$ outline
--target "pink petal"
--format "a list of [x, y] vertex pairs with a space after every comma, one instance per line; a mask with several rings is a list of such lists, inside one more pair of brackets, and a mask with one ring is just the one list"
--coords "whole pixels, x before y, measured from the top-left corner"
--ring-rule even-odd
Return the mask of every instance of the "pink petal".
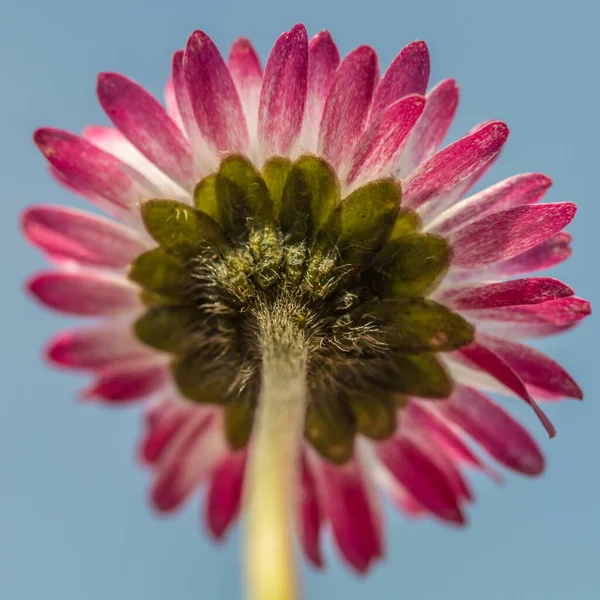
[[22, 216], [22, 228], [27, 239], [47, 254], [51, 260], [60, 261], [71, 260], [83, 265], [116, 269], [123, 269], [137, 256], [147, 249], [147, 245], [134, 230], [114, 222], [83, 211], [63, 207], [43, 206], [35, 206], [27, 209]]
[[576, 205], [572, 203], [559, 203], [557, 204], [529, 205], [516, 207], [493, 214], [468, 225], [452, 234], [449, 239], [453, 250], [453, 266], [465, 269], [475, 268], [519, 255], [557, 234], [573, 219], [576, 211]]
[[360, 573], [366, 572], [373, 561], [382, 555], [382, 534], [378, 515], [366, 488], [356, 460], [339, 467], [324, 460], [319, 459], [319, 486], [323, 493], [324, 507], [331, 524], [335, 540], [340, 551], [351, 567]]
[[371, 121], [398, 99], [410, 94], [425, 95], [430, 73], [430, 63], [429, 52], [424, 41], [415, 41], [403, 48], [393, 61], [378, 84], [374, 94], [373, 104], [371, 112]]
[[247, 451], [240, 451], [226, 456], [217, 466], [212, 475], [205, 505], [205, 519], [210, 532], [217, 540], [222, 539], [230, 526], [238, 516], [241, 502]]
[[250, 131], [255, 131], [258, 115], [259, 100], [262, 83], [263, 73], [261, 63], [257, 53], [248, 38], [239, 38], [234, 42], [229, 51], [228, 64], [229, 71], [236, 86]]
[[444, 520], [458, 524], [463, 524], [465, 520], [459, 505], [459, 499], [456, 495], [449, 480], [442, 470], [412, 441], [404, 437], [390, 438], [377, 446], [377, 454], [390, 472], [409, 493], [421, 504], [432, 513]]
[[324, 107], [329, 94], [336, 70], [340, 62], [340, 56], [337, 48], [329, 32], [325, 30], [313, 37], [309, 44], [309, 58], [307, 94], [302, 137], [303, 150], [310, 151], [316, 150], [320, 125]]
[[405, 97], [390, 105], [373, 120], [355, 147], [350, 163], [350, 169], [346, 182], [350, 184], [357, 180], [371, 180], [389, 171], [404, 148], [411, 131], [423, 111], [425, 104], [425, 100], [422, 96], [412, 95]]
[[321, 523], [322, 519], [321, 510], [317, 494], [316, 482], [309, 463], [304, 455], [302, 459], [301, 479], [300, 484], [301, 486], [300, 499], [298, 503], [298, 523], [299, 537], [302, 548], [307, 558], [315, 567], [320, 568], [323, 566], [323, 561], [320, 544]]
[[514, 176], [496, 184], [460, 202], [442, 214], [428, 230], [436, 233], [447, 234], [490, 214], [521, 205], [532, 204], [540, 200], [552, 184], [552, 180], [543, 174], [535, 173], [529, 173]]
[[580, 388], [570, 375], [554, 360], [534, 348], [512, 341], [501, 339], [486, 335], [481, 337], [486, 346], [491, 349], [514, 370], [524, 383], [559, 396], [583, 399], [583, 393]]
[[533, 305], [543, 303], [552, 300], [572, 296], [574, 292], [569, 286], [556, 279], [548, 277], [533, 277], [483, 285], [461, 289], [456, 292], [446, 292], [446, 296], [443, 301], [449, 306], [456, 310], [488, 309], [522, 305]]
[[183, 63], [184, 73], [191, 103], [198, 127], [206, 140], [219, 152], [229, 152], [244, 151], [248, 143], [248, 132], [240, 100], [230, 73], [218, 50], [210, 38], [204, 32], [196, 31], [190, 37], [187, 44]]
[[489, 375], [525, 401], [531, 407], [551, 438], [556, 435], [556, 430], [546, 415], [531, 396], [524, 383], [519, 376], [504, 359], [486, 345], [484, 341], [477, 341], [452, 353], [454, 358], [461, 360], [470, 367], [479, 369]]
[[112, 403], [123, 403], [141, 399], [164, 388], [171, 378], [171, 372], [164, 362], [157, 362], [154, 357], [149, 363], [148, 359], [135, 363], [129, 363], [104, 369], [99, 373], [96, 381], [89, 387], [82, 391], [81, 396], [84, 400], [98, 399]]
[[137, 83], [117, 73], [101, 73], [98, 77], [97, 92], [102, 107], [115, 126], [137, 149], [162, 171], [186, 189], [193, 187], [194, 161], [189, 143], [173, 120], [169, 117], [159, 102]]
[[278, 38], [269, 56], [266, 66], [260, 98], [258, 132], [260, 144], [267, 155], [276, 153], [286, 154], [299, 135], [303, 121], [307, 90], [308, 66], [308, 41], [305, 26], [299, 24]]
[[404, 182], [403, 205], [415, 209], [431, 218], [455, 202], [474, 182], [479, 173], [498, 155], [508, 136], [508, 128], [503, 122], [492, 122], [446, 147], [421, 164]]
[[166, 110], [168, 115], [183, 132], [185, 130], [179, 110], [173, 78], [171, 76], [167, 81], [164, 91], [164, 95]]
[[99, 207], [105, 209], [131, 212], [136, 210], [138, 202], [155, 195], [156, 189], [139, 173], [112, 155], [98, 148], [82, 138], [61, 130], [49, 128], [37, 129], [34, 135], [34, 141], [55, 170], [62, 182], [72, 189], [98, 203], [98, 197], [108, 202]]
[[378, 64], [376, 52], [368, 46], [360, 46], [345, 57], [336, 71], [327, 101], [326, 101], [320, 126], [319, 141], [319, 150], [337, 170], [350, 155], [365, 129], [374, 89], [378, 76]]
[[189, 419], [185, 426], [181, 428], [165, 450], [157, 466], [157, 476], [151, 491], [151, 499], [154, 506], [159, 512], [169, 512], [180, 506], [189, 496], [195, 487], [212, 472], [219, 460], [227, 450], [215, 415], [201, 413]]
[[152, 355], [153, 351], [138, 341], [134, 336], [131, 321], [119, 319], [107, 322], [97, 326], [63, 331], [53, 338], [47, 345], [45, 354], [48, 360], [54, 364], [65, 367], [97, 370], [129, 362]]
[[511, 469], [527, 475], [539, 475], [544, 469], [544, 459], [535, 441], [521, 425], [490, 399], [476, 390], [467, 387], [457, 386], [451, 398], [446, 401], [436, 404], [436, 408], [442, 414], [460, 427], [468, 434], [485, 450], [500, 463]]
[[102, 273], [90, 272], [69, 272], [51, 271], [38, 273], [28, 284], [29, 291], [40, 301], [47, 306], [65, 313], [87, 316], [119, 314], [129, 312], [140, 307], [139, 289], [124, 278]]
[[454, 79], [446, 79], [435, 86], [426, 96], [426, 103], [425, 108], [417, 123], [411, 132], [408, 143], [397, 168], [397, 175], [404, 178], [423, 162], [435, 153], [443, 141], [450, 127], [457, 109], [459, 97], [459, 89]]
[[569, 330], [591, 313], [591, 307], [589, 302], [581, 298], [571, 296], [564, 298], [560, 298], [539, 304], [504, 307], [494, 309], [472, 310], [466, 314], [469, 320], [477, 323], [478, 329], [487, 332], [496, 333], [502, 337], [514, 337], [521, 338], [549, 336]]

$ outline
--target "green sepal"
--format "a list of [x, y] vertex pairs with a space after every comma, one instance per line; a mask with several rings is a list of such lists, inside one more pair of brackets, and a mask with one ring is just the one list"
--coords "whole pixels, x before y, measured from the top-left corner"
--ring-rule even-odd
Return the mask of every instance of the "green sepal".
[[395, 398], [393, 393], [376, 390], [369, 391], [371, 392], [350, 395], [348, 399], [349, 404], [355, 416], [356, 422], [356, 427], [358, 432], [374, 440], [384, 440], [395, 432], [397, 424]]
[[385, 297], [410, 296], [421, 296], [430, 291], [441, 278], [449, 263], [450, 257], [450, 248], [444, 238], [430, 234], [411, 234], [388, 242], [375, 258], [374, 267], [380, 275], [382, 291]]
[[137, 338], [145, 344], [159, 350], [176, 354], [182, 352], [185, 345], [192, 339], [194, 324], [198, 322], [198, 312], [192, 308], [164, 306], [150, 309], [134, 323], [134, 332]]
[[338, 181], [334, 171], [323, 159], [313, 155], [304, 155], [295, 162], [289, 174], [283, 190], [280, 217], [281, 227], [288, 243], [297, 243], [315, 236], [329, 220], [335, 208], [339, 203], [340, 194]]
[[308, 408], [305, 426], [305, 435], [316, 450], [327, 459], [336, 464], [343, 464], [352, 457], [355, 432], [355, 424], [354, 417], [347, 404], [336, 398], [324, 397], [312, 402]]
[[453, 382], [450, 376], [444, 367], [434, 354], [428, 354], [416, 355], [398, 354], [393, 358], [394, 370], [394, 377], [390, 385], [398, 393], [425, 398], [440, 399], [448, 398], [452, 392]]
[[227, 232], [235, 238], [246, 238], [248, 231], [255, 226], [259, 228], [273, 222], [273, 207], [272, 200], [264, 180], [248, 159], [240, 155], [232, 155], [223, 160], [216, 177], [216, 190], [220, 220]]
[[398, 212], [397, 216], [389, 236], [388, 242], [395, 240], [407, 235], [417, 232], [421, 227], [421, 220], [417, 212], [401, 207]]
[[398, 213], [401, 197], [400, 188], [394, 179], [388, 178], [369, 183], [353, 192], [345, 199], [341, 203], [330, 218], [319, 237], [319, 246], [337, 249], [343, 259], [353, 264], [360, 264], [367, 257], [381, 248], [388, 238], [393, 227]]
[[226, 372], [222, 367], [224, 359], [215, 362], [203, 355], [196, 356], [185, 356], [173, 362], [172, 367], [175, 382], [179, 390], [186, 398], [202, 404], [223, 404], [227, 401], [234, 378], [234, 374], [228, 370]]
[[286, 157], [275, 156], [268, 159], [265, 163], [262, 170], [262, 174], [272, 200], [273, 208], [273, 216], [276, 222], [279, 222], [281, 207], [283, 190], [289, 174], [292, 168], [293, 162]]
[[358, 309], [365, 311], [364, 318], [374, 318], [380, 322], [381, 336], [383, 342], [396, 351], [414, 354], [435, 351], [440, 352], [453, 351], [472, 342], [474, 338], [474, 327], [462, 317], [440, 304], [424, 298], [401, 298], [397, 299], [387, 299], [381, 302], [364, 305]]
[[253, 272], [253, 279], [259, 287], [266, 289], [275, 283], [280, 278], [280, 269], [284, 256], [284, 252], [280, 234], [272, 227], [266, 227], [260, 230], [255, 230], [250, 233], [248, 244], [254, 263]]
[[174, 299], [182, 299], [182, 294], [186, 279], [186, 273], [180, 261], [175, 257], [166, 253], [160, 248], [155, 248], [138, 256], [130, 266], [127, 277], [148, 291]]
[[211, 217], [222, 226], [223, 224], [220, 219], [219, 205], [217, 197], [216, 182], [217, 177], [215, 173], [213, 173], [202, 179], [196, 186], [194, 192], [194, 204], [196, 208]]
[[256, 399], [256, 395], [247, 390], [241, 394], [232, 397], [226, 405], [224, 424], [226, 437], [230, 445], [233, 450], [239, 450], [245, 447], [248, 443], [251, 435], [253, 424]]
[[168, 200], [149, 200], [142, 204], [142, 217], [147, 231], [162, 248], [166, 252], [180, 257], [184, 259], [189, 259], [209, 250], [223, 252], [228, 246], [227, 239], [223, 230], [216, 221], [206, 214], [184, 203]]

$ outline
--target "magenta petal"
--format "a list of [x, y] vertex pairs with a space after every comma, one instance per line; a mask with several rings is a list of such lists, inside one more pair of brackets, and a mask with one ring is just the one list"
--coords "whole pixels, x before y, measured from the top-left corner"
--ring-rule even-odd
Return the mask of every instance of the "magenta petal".
[[339, 467], [324, 460], [319, 459], [319, 483], [322, 490], [325, 508], [332, 527], [334, 537], [338, 547], [343, 556], [354, 569], [360, 573], [366, 572], [374, 560], [382, 555], [382, 533], [378, 515], [367, 490], [356, 460]]
[[55, 365], [71, 368], [91, 369], [96, 370], [137, 360], [151, 355], [153, 351], [139, 342], [134, 336], [130, 321], [119, 320], [92, 327], [75, 329], [61, 332], [48, 343], [45, 354], [48, 360]]
[[442, 519], [457, 524], [463, 524], [465, 520], [459, 505], [459, 499], [443, 471], [412, 441], [403, 437], [396, 437], [388, 440], [378, 445], [377, 454], [389, 471], [399, 482], [418, 502], [432, 513]]
[[451, 398], [444, 402], [437, 404], [436, 408], [445, 416], [460, 427], [468, 434], [485, 450], [500, 463], [511, 469], [527, 475], [539, 475], [544, 469], [544, 459], [535, 441], [527, 431], [515, 420], [486, 396], [475, 390], [467, 387], [457, 386]]
[[378, 76], [378, 64], [376, 52], [368, 46], [360, 46], [345, 57], [336, 71], [327, 101], [326, 101], [320, 126], [319, 143], [320, 152], [329, 160], [336, 169], [349, 157], [365, 129], [374, 89]]
[[401, 158], [397, 171], [400, 177], [405, 177], [409, 174], [422, 162], [435, 153], [443, 141], [453, 121], [459, 101], [459, 89], [454, 79], [447, 79], [435, 86], [426, 96], [426, 103], [425, 108], [417, 123], [411, 132], [406, 148]]
[[286, 154], [300, 133], [303, 121], [307, 90], [308, 66], [308, 41], [305, 27], [299, 24], [279, 37], [274, 46], [267, 61], [260, 98], [258, 130], [259, 141], [266, 155], [277, 153]]
[[482, 336], [483, 341], [487, 347], [491, 349], [514, 370], [524, 383], [559, 396], [583, 399], [583, 393], [580, 388], [570, 375], [554, 360], [534, 348], [515, 342], [488, 336]]
[[478, 369], [488, 374], [525, 401], [531, 407], [551, 438], [556, 435], [556, 430], [546, 415], [531, 396], [521, 378], [509, 364], [483, 342], [478, 341], [458, 350], [453, 353], [453, 357], [461, 361], [470, 367]]
[[194, 161], [189, 143], [173, 120], [169, 117], [159, 102], [137, 83], [117, 73], [101, 73], [98, 77], [97, 91], [100, 102], [104, 110], [113, 123], [134, 146], [163, 172], [186, 189], [193, 187]]
[[499, 153], [508, 136], [508, 128], [504, 123], [495, 121], [447, 146], [419, 166], [404, 182], [403, 204], [433, 217], [452, 204], [474, 183], [476, 177]]
[[560, 203], [556, 204], [530, 205], [517, 207], [496, 213], [470, 224], [449, 236], [453, 252], [453, 266], [465, 269], [474, 268], [518, 255], [541, 243], [561, 231], [575, 217], [576, 205], [572, 203]]
[[47, 306], [65, 313], [86, 316], [119, 314], [129, 312], [140, 307], [139, 288], [124, 278], [102, 273], [90, 272], [69, 272], [52, 271], [37, 273], [28, 284], [29, 291], [40, 301]]
[[168, 115], [183, 132], [185, 130], [179, 110], [173, 78], [170, 76], [165, 86], [164, 95], [166, 110]]
[[101, 198], [109, 202], [100, 205], [104, 209], [130, 212], [136, 209], [137, 203], [141, 200], [152, 196], [157, 190], [139, 173], [112, 155], [100, 149], [82, 138], [65, 131], [49, 128], [43, 128], [36, 131], [34, 135], [35, 143], [50, 163], [62, 182], [72, 189], [96, 202]]
[[161, 512], [169, 512], [180, 506], [189, 496], [196, 486], [209, 475], [224, 451], [224, 446], [215, 443], [215, 416], [201, 412], [197, 414], [192, 413], [184, 427], [181, 427], [164, 452], [157, 466], [157, 472], [155, 481], [151, 491], [151, 499], [155, 508]]
[[320, 568], [323, 566], [323, 561], [320, 544], [320, 537], [322, 516], [317, 491], [315, 480], [310, 464], [305, 455], [302, 456], [301, 482], [301, 493], [298, 505], [298, 523], [299, 537], [302, 548], [307, 558], [315, 567]]
[[154, 360], [150, 362], [146, 361], [136, 363], [128, 363], [123, 365], [110, 367], [98, 373], [98, 379], [89, 387], [82, 391], [81, 397], [86, 400], [99, 399], [111, 403], [124, 403], [141, 399], [164, 388], [171, 378], [170, 369], [163, 363], [158, 363]]
[[340, 57], [337, 47], [328, 31], [321, 31], [310, 40], [309, 47], [308, 84], [302, 137], [307, 150], [312, 150], [316, 148], [317, 138], [325, 104], [329, 94], [336, 70], [340, 62]]
[[116, 269], [123, 269], [137, 256], [146, 250], [147, 246], [136, 232], [125, 226], [83, 211], [64, 207], [42, 206], [35, 206], [27, 209], [22, 216], [22, 227], [26, 238], [49, 256], [51, 260], [60, 261], [71, 260], [83, 265]]
[[574, 292], [569, 286], [556, 279], [548, 277], [533, 277], [489, 284], [463, 289], [451, 294], [444, 302], [456, 310], [488, 309], [512, 306], [539, 304], [552, 300], [572, 296]]
[[248, 143], [248, 132], [239, 96], [229, 71], [218, 50], [210, 38], [204, 32], [196, 31], [190, 37], [186, 47], [183, 64], [185, 78], [193, 111], [199, 128], [205, 139], [219, 152], [229, 152], [244, 151]]
[[261, 89], [263, 74], [261, 63], [257, 53], [250, 41], [246, 38], [239, 38], [233, 44], [230, 49], [228, 59], [228, 65], [229, 71], [237, 89], [244, 111], [248, 125], [252, 129], [251, 124], [256, 125], [258, 114], [259, 98]]
[[547, 176], [537, 173], [529, 173], [514, 176], [496, 184], [462, 201], [442, 214], [430, 230], [437, 233], [447, 234], [489, 214], [520, 205], [532, 204], [540, 200], [552, 184], [552, 180]]
[[377, 86], [374, 96], [370, 120], [375, 118], [394, 102], [403, 97], [410, 94], [424, 95], [427, 89], [430, 71], [430, 63], [429, 52], [424, 41], [415, 41], [403, 48], [393, 61]]
[[240, 509], [247, 451], [240, 451], [226, 456], [215, 469], [212, 475], [206, 499], [205, 510], [205, 519], [210, 533], [218, 540], [222, 539], [231, 525], [237, 517]]
[[399, 155], [403, 150], [409, 135], [417, 120], [422, 113], [425, 105], [425, 100], [422, 96], [412, 95], [402, 98], [385, 109], [375, 120], [371, 122], [366, 131], [358, 142], [350, 160], [350, 170], [347, 177], [347, 183], [351, 184], [357, 180], [373, 179], [391, 170]]

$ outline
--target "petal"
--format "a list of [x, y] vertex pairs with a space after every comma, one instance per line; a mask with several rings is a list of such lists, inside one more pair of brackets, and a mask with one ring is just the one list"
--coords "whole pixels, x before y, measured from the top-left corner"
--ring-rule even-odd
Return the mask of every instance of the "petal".
[[551, 438], [556, 435], [556, 430], [548, 418], [531, 396], [524, 383], [518, 375], [507, 362], [485, 344], [485, 339], [471, 344], [454, 352], [453, 357], [463, 361], [471, 368], [477, 368], [489, 375], [525, 401], [531, 407]]
[[228, 59], [228, 68], [237, 90], [241, 101], [250, 134], [256, 134], [259, 100], [262, 83], [263, 73], [261, 63], [257, 53], [248, 38], [238, 38], [230, 48]]
[[468, 387], [457, 386], [451, 398], [435, 407], [440, 413], [463, 429], [468, 434], [485, 450], [500, 463], [509, 468], [527, 475], [539, 475], [544, 469], [544, 459], [536, 443], [529, 433], [515, 420], [489, 398], [477, 391]]
[[449, 239], [453, 250], [453, 265], [458, 268], [469, 269], [507, 259], [522, 253], [550, 238], [562, 230], [575, 217], [576, 205], [572, 203], [559, 203], [557, 204], [531, 205], [521, 206], [496, 213], [468, 225], [452, 234]]
[[303, 455], [302, 461], [301, 478], [301, 494], [298, 506], [298, 523], [299, 537], [302, 548], [307, 558], [314, 566], [319, 568], [323, 566], [323, 561], [320, 544], [320, 537], [322, 516], [317, 491], [315, 479], [311, 467], [307, 458]]
[[340, 62], [339, 52], [329, 32], [325, 30], [313, 37], [309, 44], [309, 57], [307, 94], [302, 135], [301, 140], [302, 150], [314, 152], [317, 146], [319, 130], [325, 104], [328, 97], [335, 74]]
[[318, 459], [319, 485], [323, 493], [324, 508], [331, 523], [334, 537], [338, 547], [343, 556], [356, 571], [363, 573], [367, 571], [371, 563], [382, 555], [382, 533], [378, 515], [366, 488], [361, 471], [356, 459], [341, 466], [334, 465], [325, 460]]
[[191, 416], [165, 450], [157, 466], [157, 476], [151, 491], [151, 499], [155, 508], [161, 512], [168, 512], [174, 510], [186, 500], [197, 485], [210, 474], [219, 460], [227, 450], [218, 420], [214, 414], [207, 414], [201, 411]]
[[529, 173], [514, 176], [496, 184], [462, 201], [440, 215], [436, 221], [428, 227], [429, 231], [443, 234], [447, 234], [490, 214], [521, 205], [532, 204], [540, 200], [552, 184], [552, 180], [543, 174], [535, 173]]
[[419, 210], [420, 214], [426, 214], [428, 218], [432, 218], [457, 200], [474, 182], [479, 173], [498, 155], [508, 136], [508, 128], [503, 122], [492, 122], [444, 148], [419, 166], [404, 182], [403, 204], [408, 207]]
[[465, 520], [460, 508], [458, 499], [446, 475], [414, 442], [404, 437], [396, 437], [379, 444], [377, 448], [377, 454], [388, 470], [415, 499], [432, 513], [444, 520], [458, 524], [463, 524]]
[[307, 89], [308, 65], [308, 41], [305, 27], [299, 24], [279, 37], [270, 53], [266, 66], [260, 97], [258, 131], [259, 141], [263, 150], [267, 156], [276, 153], [285, 155], [299, 135], [303, 120]]
[[425, 106], [425, 100], [422, 96], [412, 95], [402, 98], [385, 109], [369, 126], [355, 147], [350, 163], [350, 170], [347, 177], [347, 185], [359, 180], [371, 180], [387, 172], [393, 165], [402, 151], [408, 139], [409, 134], [422, 113]]
[[162, 171], [185, 188], [189, 190], [193, 185], [194, 163], [190, 145], [175, 122], [169, 117], [159, 102], [137, 83], [117, 73], [102, 73], [98, 76], [97, 91], [101, 106], [115, 126], [137, 149]]
[[356, 143], [360, 138], [365, 128], [375, 85], [378, 77], [378, 64], [376, 52], [368, 46], [360, 46], [344, 58], [337, 70], [323, 112], [319, 136], [319, 150], [332, 164], [335, 168], [339, 168], [353, 150]]
[[27, 239], [48, 255], [51, 260], [60, 261], [71, 260], [83, 265], [116, 269], [123, 269], [138, 255], [147, 250], [147, 245], [135, 231], [127, 227], [89, 213], [71, 208], [47, 206], [35, 206], [27, 209], [22, 216], [22, 228]]
[[555, 361], [538, 350], [522, 344], [485, 335], [481, 336], [486, 346], [491, 349], [514, 370], [524, 383], [535, 387], [554, 395], [583, 399], [583, 393], [580, 388], [570, 375]]
[[417, 123], [411, 132], [406, 148], [398, 164], [396, 176], [405, 178], [417, 167], [436, 152], [446, 136], [455, 115], [459, 98], [459, 89], [454, 79], [447, 79], [435, 86], [426, 96], [426, 103], [425, 108]]
[[455, 310], [488, 309], [524, 305], [534, 305], [560, 298], [572, 296], [574, 292], [569, 286], [556, 279], [548, 277], [532, 277], [460, 289], [456, 292], [447, 291], [443, 302]]
[[146, 359], [141, 361], [128, 363], [122, 365], [109, 367], [99, 372], [97, 380], [90, 386], [81, 392], [82, 399], [87, 400], [99, 399], [111, 403], [123, 403], [141, 399], [164, 388], [171, 378], [171, 372], [163, 361], [157, 362], [156, 357], [152, 357], [150, 360]]
[[140, 343], [133, 334], [132, 324], [129, 320], [119, 319], [102, 323], [98, 326], [63, 331], [53, 338], [46, 347], [46, 356], [53, 364], [71, 368], [78, 368], [98, 370], [113, 365], [118, 365], [152, 355], [152, 350]]
[[196, 31], [190, 37], [187, 44], [183, 64], [184, 72], [191, 103], [198, 127], [208, 143], [220, 152], [233, 152], [245, 150], [248, 142], [248, 132], [240, 100], [230, 73], [218, 50], [210, 38], [204, 32]]
[[370, 119], [372, 120], [399, 99], [410, 94], [424, 95], [427, 89], [430, 71], [430, 58], [426, 44], [422, 41], [415, 41], [403, 48], [390, 65], [375, 90]]
[[181, 131], [185, 131], [178, 105], [173, 79], [171, 76], [167, 81], [164, 91], [164, 95], [166, 110], [169, 117], [174, 121]]
[[87, 272], [69, 272], [51, 271], [38, 273], [28, 284], [29, 291], [40, 301], [47, 306], [58, 311], [82, 316], [120, 314], [132, 311], [140, 307], [139, 289], [124, 278], [105, 273]]
[[138, 202], [143, 199], [155, 195], [157, 190], [139, 173], [115, 157], [81, 138], [65, 131], [49, 128], [37, 129], [34, 135], [35, 143], [66, 184], [97, 203], [99, 197], [108, 202], [99, 207], [105, 209], [130, 212], [135, 210]]
[[230, 526], [235, 520], [239, 513], [241, 502], [247, 451], [240, 451], [226, 456], [215, 469], [212, 475], [205, 505], [205, 519], [210, 533], [218, 540], [222, 539]]

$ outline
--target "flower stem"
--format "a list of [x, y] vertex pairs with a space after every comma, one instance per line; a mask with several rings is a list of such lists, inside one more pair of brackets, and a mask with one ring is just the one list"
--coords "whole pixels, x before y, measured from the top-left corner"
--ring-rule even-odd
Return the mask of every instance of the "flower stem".
[[293, 526], [293, 515], [296, 508], [296, 490], [299, 455], [302, 440], [307, 399], [306, 380], [307, 356], [302, 333], [274, 316], [259, 321], [262, 358], [261, 390], [256, 413], [245, 486], [245, 496], [247, 513], [245, 559], [248, 600], [297, 600], [299, 596], [296, 574]]

